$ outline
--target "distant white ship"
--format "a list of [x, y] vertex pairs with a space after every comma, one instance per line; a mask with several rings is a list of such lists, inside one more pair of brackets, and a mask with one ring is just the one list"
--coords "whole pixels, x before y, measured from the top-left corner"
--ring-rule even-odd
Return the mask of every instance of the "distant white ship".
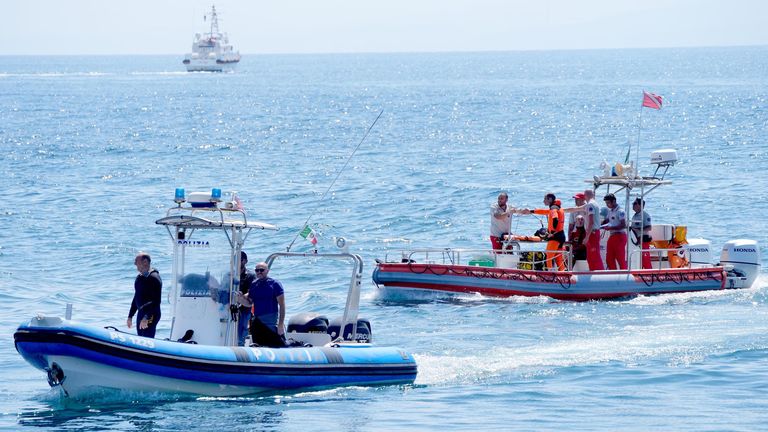
[[241, 59], [239, 52], [234, 51], [232, 46], [229, 42], [227, 34], [220, 32], [218, 24], [218, 18], [215, 6], [212, 6], [211, 13], [203, 17], [210, 22], [210, 32], [201, 34], [197, 32], [192, 47], [192, 52], [187, 54], [183, 62], [188, 72], [196, 72], [200, 71], [209, 72], [215, 72], [232, 71]]

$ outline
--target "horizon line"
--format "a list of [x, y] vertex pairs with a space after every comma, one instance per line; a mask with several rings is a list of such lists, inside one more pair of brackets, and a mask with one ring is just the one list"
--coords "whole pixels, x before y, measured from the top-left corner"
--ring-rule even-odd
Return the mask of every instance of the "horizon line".
[[[673, 46], [625, 47], [562, 48], [541, 48], [501, 50], [497, 49], [479, 50], [446, 50], [424, 51], [343, 51], [335, 52], [331, 51], [305, 52], [300, 51], [290, 52], [244, 52], [240, 55], [249, 56], [316, 55], [377, 55], [400, 54], [460, 54], [485, 53], [544, 52], [587, 51], [657, 50], [692, 49], [733, 48], [768, 48], [768, 44], [740, 44], [736, 45], [707, 45]], [[34, 53], [30, 54], [12, 53], [0, 53], [0, 57], [10, 57], [14, 56], [23, 57], [45, 56], [50, 57], [101, 56], [184, 56], [185, 52], [175, 53], [60, 53], [56, 54], [50, 53]]]

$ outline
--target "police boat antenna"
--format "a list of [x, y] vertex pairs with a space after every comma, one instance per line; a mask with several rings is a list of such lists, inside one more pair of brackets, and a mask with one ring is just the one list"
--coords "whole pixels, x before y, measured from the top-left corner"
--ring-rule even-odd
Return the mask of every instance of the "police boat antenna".
[[322, 195], [314, 209], [309, 215], [300, 229], [296, 234], [291, 242], [286, 248], [286, 252], [290, 252], [290, 250], [300, 234], [308, 224], [310, 220], [314, 215], [335, 183], [343, 172], [356, 152], [365, 140], [385, 110], [382, 109], [379, 114], [369, 127], [360, 141], [351, 153], [340, 170], [338, 171], [336, 176]]

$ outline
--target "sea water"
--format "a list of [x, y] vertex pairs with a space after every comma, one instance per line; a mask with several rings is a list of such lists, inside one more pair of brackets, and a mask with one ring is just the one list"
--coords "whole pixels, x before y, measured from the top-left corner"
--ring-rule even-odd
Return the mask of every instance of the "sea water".
[[[334, 430], [762, 430], [768, 422], [768, 264], [765, 196], [768, 178], [768, 47], [745, 48], [361, 55], [247, 55], [232, 74], [185, 73], [179, 56], [95, 57], [0, 57], [0, 298], [4, 307], [0, 319], [0, 427], [7, 430]], [[136, 251], [148, 251], [168, 286], [171, 270], [169, 233], [154, 223], [171, 206], [175, 189], [238, 191], [250, 219], [277, 224], [281, 231], [252, 233], [246, 248], [253, 264], [274, 251], [285, 250], [310, 216], [322, 250], [334, 251], [333, 238], [343, 236], [366, 263], [360, 314], [371, 320], [376, 344], [401, 346], [416, 356], [420, 370], [414, 386], [340, 388], [228, 398], [110, 392], [89, 400], [70, 400], [48, 387], [44, 374], [28, 365], [14, 350], [12, 335], [18, 325], [38, 313], [60, 315], [73, 303], [73, 319], [95, 325], [124, 327], [132, 294]], [[644, 297], [612, 301], [575, 303], [541, 298], [492, 299], [467, 294], [446, 300], [403, 303], [378, 299], [370, 275], [376, 258], [401, 247], [488, 248], [489, 207], [500, 191], [508, 191], [513, 207], [540, 207], [544, 193], [553, 191], [567, 203], [600, 171], [599, 162], [623, 162], [630, 145], [641, 174], [650, 175], [649, 152], [665, 148], [677, 149], [679, 160], [666, 177], [674, 182], [650, 193], [645, 201], [655, 223], [686, 224], [689, 236], [711, 239], [716, 255], [725, 240], [752, 238], [761, 244], [763, 269], [753, 289]], [[286, 288], [288, 314], [311, 310], [337, 317], [344, 306], [349, 268], [288, 261], [271, 272]], [[664, 96], [662, 111], [640, 108], [643, 89]], [[528, 235], [539, 227], [538, 219], [520, 216], [513, 220], [513, 231]], [[382, 109], [382, 115], [324, 199], [320, 200]], [[157, 337], [169, 337], [170, 306], [165, 302]], [[308, 250], [311, 245], [300, 237], [291, 250]]]

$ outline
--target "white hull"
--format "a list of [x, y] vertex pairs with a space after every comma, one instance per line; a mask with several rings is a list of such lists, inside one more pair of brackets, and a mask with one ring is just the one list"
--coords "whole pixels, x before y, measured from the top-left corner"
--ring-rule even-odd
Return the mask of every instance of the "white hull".
[[150, 375], [122, 368], [114, 367], [70, 356], [49, 356], [50, 361], [59, 364], [66, 373], [66, 378], [60, 387], [69, 396], [79, 398], [102, 391], [106, 388], [123, 391], [136, 392], [180, 393], [215, 396], [238, 396], [262, 392], [269, 389], [262, 387], [251, 387], [183, 380], [154, 375]]
[[219, 63], [215, 60], [192, 60], [185, 64], [187, 72], [233, 72], [237, 66], [238, 62]]
[[227, 34], [219, 30], [217, 14], [214, 6], [210, 14], [206, 14], [206, 18], [210, 17], [210, 27], [206, 33], [196, 33], [191, 52], [186, 55], [183, 62], [188, 72], [232, 72], [240, 59], [240, 54], [234, 50], [233, 46], [229, 42]]

